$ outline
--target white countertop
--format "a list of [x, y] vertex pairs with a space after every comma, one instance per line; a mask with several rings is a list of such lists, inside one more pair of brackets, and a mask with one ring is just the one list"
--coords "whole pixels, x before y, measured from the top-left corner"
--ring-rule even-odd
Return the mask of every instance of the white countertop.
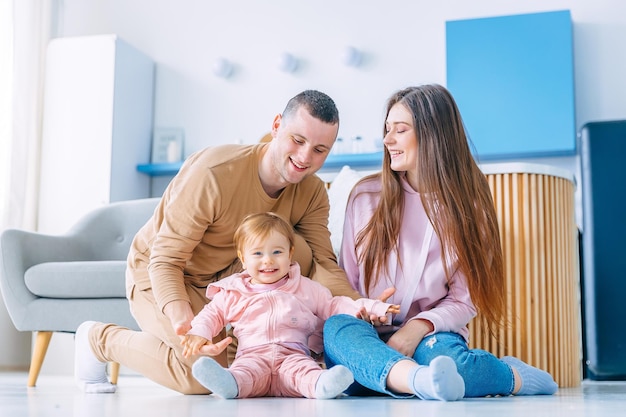
[[480, 164], [479, 167], [485, 175], [494, 174], [525, 173], [532, 174], [539, 174], [560, 177], [575, 182], [573, 173], [565, 169], [550, 165], [534, 163], [518, 162], [507, 162], [503, 163], [490, 163]]

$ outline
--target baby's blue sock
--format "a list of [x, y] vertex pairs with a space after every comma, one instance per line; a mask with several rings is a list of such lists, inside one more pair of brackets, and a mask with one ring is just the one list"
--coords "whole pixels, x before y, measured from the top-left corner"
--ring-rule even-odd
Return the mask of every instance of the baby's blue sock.
[[413, 372], [409, 374], [409, 385], [413, 388], [414, 392], [420, 399], [429, 400], [455, 401], [463, 398], [465, 393], [465, 386], [463, 378], [458, 373], [454, 360], [446, 356], [438, 356], [432, 360], [428, 366], [418, 365]]
[[511, 356], [506, 356], [500, 359], [506, 363], [517, 371], [521, 379], [521, 389], [514, 395], [552, 395], [557, 391], [558, 386], [550, 374], [542, 370], [527, 364], [519, 359]]
[[192, 365], [192, 373], [198, 382], [215, 394], [227, 399], [231, 399], [237, 397], [238, 393], [238, 387], [236, 381], [231, 373], [210, 357], [201, 357]]
[[336, 397], [342, 393], [355, 381], [352, 372], [347, 367], [340, 365], [336, 365], [322, 373], [318, 379], [315, 389], [315, 398], [320, 399], [330, 399]]

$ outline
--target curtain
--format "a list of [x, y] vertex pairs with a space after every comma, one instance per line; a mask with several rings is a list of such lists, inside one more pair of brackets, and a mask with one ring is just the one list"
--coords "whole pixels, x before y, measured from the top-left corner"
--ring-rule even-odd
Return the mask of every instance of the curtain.
[[8, 0], [0, 0], [0, 230], [2, 230], [8, 221], [7, 214], [7, 203], [11, 148], [12, 116], [12, 88], [13, 66], [13, 29], [12, 2]]
[[[12, 5], [12, 59], [12, 90], [11, 117], [9, 131], [11, 135], [9, 140], [2, 140], [2, 155], [9, 155], [8, 161], [3, 161], [4, 187], [0, 229], [11, 227], [35, 230], [37, 217], [39, 169], [43, 99], [43, 77], [46, 46], [51, 36], [53, 0], [13, 0]], [[11, 0], [0, 0], [7, 3]]]
[[[39, 168], [43, 98], [43, 81], [45, 50], [51, 36], [53, 0], [0, 0], [0, 232], [7, 228], [36, 230]], [[0, 303], [0, 369], [26, 369], [30, 360], [30, 332], [17, 332], [12, 323], [3, 302]]]

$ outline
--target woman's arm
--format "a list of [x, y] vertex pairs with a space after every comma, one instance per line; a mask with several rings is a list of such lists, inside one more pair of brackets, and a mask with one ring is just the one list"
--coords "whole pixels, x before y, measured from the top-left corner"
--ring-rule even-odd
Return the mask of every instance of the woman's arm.
[[466, 325], [477, 313], [471, 301], [465, 279], [458, 270], [453, 276], [447, 295], [440, 300], [430, 309], [419, 313], [415, 316], [408, 319], [402, 327], [390, 337], [387, 344], [404, 355], [412, 356], [420, 342], [428, 335], [439, 332], [453, 332], [458, 333], [466, 337]]
[[426, 335], [433, 332], [434, 326], [428, 320], [420, 319], [416, 319], [410, 321], [403, 326], [392, 335], [387, 342], [387, 345], [404, 355], [410, 357], [412, 357], [418, 345]]
[[423, 319], [431, 322], [434, 327], [433, 332], [450, 332], [463, 333], [467, 325], [476, 315], [476, 309], [472, 302], [465, 276], [457, 269], [453, 274], [450, 281], [447, 294], [431, 308], [416, 315], [415, 319]]

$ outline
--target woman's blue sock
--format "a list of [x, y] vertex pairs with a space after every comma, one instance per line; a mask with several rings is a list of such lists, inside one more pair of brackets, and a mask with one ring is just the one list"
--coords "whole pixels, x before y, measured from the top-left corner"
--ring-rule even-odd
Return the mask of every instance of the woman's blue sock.
[[549, 373], [525, 363], [519, 359], [511, 356], [506, 356], [500, 359], [506, 363], [517, 371], [521, 379], [521, 389], [513, 395], [552, 395], [557, 391], [558, 386]]

